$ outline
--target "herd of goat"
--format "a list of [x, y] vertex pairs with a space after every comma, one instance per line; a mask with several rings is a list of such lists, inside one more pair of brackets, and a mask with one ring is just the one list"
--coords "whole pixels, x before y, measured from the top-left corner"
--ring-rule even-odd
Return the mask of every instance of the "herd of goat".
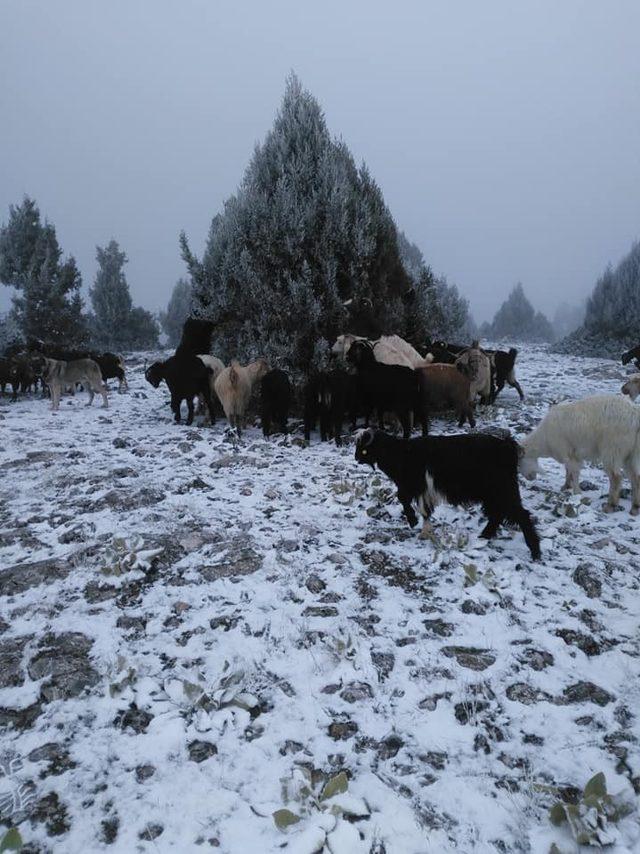
[[[580, 468], [585, 461], [602, 464], [609, 478], [609, 496], [603, 510], [610, 512], [618, 508], [623, 471], [632, 483], [632, 515], [640, 514], [640, 408], [632, 403], [640, 393], [640, 372], [631, 376], [622, 388], [623, 395], [600, 395], [552, 406], [542, 421], [519, 445], [512, 437], [477, 432], [442, 436], [429, 435], [430, 414], [453, 409], [459, 425], [475, 426], [475, 402], [492, 403], [507, 383], [525, 398], [515, 375], [516, 350], [486, 350], [475, 341], [470, 347], [430, 341], [419, 351], [395, 334], [374, 340], [350, 334], [339, 335], [330, 352], [337, 366], [308, 376], [303, 391], [304, 434], [307, 441], [319, 422], [321, 440], [334, 439], [339, 446], [345, 420], [355, 429], [361, 416], [365, 427], [356, 437], [356, 461], [378, 467], [395, 483], [406, 520], [412, 527], [418, 524], [416, 509], [424, 521], [420, 537], [432, 537], [430, 518], [437, 504], [480, 505], [488, 521], [480, 536], [491, 540], [503, 523], [520, 528], [533, 559], [542, 556], [536, 527], [521, 501], [518, 474], [535, 478], [538, 458], [551, 456], [566, 467], [565, 489], [580, 492]], [[193, 422], [196, 399], [204, 417], [215, 423], [215, 400], [220, 402], [230, 426], [241, 435], [254, 386], [260, 381], [260, 417], [265, 438], [275, 431], [285, 433], [295, 391], [286, 372], [271, 368], [263, 358], [244, 366], [234, 361], [228, 366], [210, 353], [213, 323], [189, 318], [174, 356], [146, 367], [145, 378], [156, 389], [164, 379], [169, 390], [175, 422], [180, 423], [182, 401], [187, 401], [187, 425]], [[0, 360], [0, 392], [11, 384], [14, 398], [40, 384], [51, 393], [52, 408], [57, 410], [62, 393], [80, 384], [89, 391], [89, 405], [98, 392], [107, 406], [107, 379], [118, 379], [120, 392], [127, 389], [124, 360], [113, 353], [78, 352], [46, 347], [40, 341], [27, 348], [11, 348]], [[384, 433], [384, 418], [394, 415], [402, 430], [403, 439]], [[633, 361], [640, 371], [640, 345], [622, 356], [623, 365]], [[413, 424], [422, 426], [422, 438], [411, 438]], [[379, 430], [368, 427], [373, 414], [377, 416]]]

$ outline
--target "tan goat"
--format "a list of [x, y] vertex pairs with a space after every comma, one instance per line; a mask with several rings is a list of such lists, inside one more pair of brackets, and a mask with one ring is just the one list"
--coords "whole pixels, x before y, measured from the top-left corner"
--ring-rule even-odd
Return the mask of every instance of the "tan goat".
[[251, 394], [253, 385], [268, 372], [269, 366], [265, 359], [261, 358], [246, 366], [242, 366], [236, 361], [232, 361], [231, 365], [223, 369], [218, 375], [214, 384], [215, 391], [222, 405], [230, 426], [235, 427], [239, 436], [244, 425], [244, 418]]

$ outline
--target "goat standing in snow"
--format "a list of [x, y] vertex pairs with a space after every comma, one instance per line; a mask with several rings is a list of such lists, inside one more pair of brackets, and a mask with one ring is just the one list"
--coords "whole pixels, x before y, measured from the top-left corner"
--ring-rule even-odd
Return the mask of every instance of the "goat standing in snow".
[[239, 436], [240, 436], [253, 385], [270, 370], [266, 360], [262, 358], [244, 367], [236, 361], [232, 361], [231, 365], [220, 372], [215, 381], [215, 391], [221, 403], [230, 426], [235, 427]]
[[418, 520], [413, 505], [415, 503], [424, 521], [420, 537], [427, 538], [432, 534], [430, 518], [436, 506], [445, 502], [454, 505], [480, 504], [489, 519], [480, 536], [486, 539], [493, 539], [503, 521], [519, 526], [533, 558], [537, 560], [540, 556], [539, 538], [528, 511], [522, 506], [518, 481], [518, 446], [513, 439], [484, 434], [426, 437], [407, 440], [396, 439], [380, 431], [364, 430], [358, 437], [355, 456], [358, 463], [376, 465], [397, 485], [399, 499], [408, 522], [413, 528]]
[[582, 463], [586, 461], [602, 464], [609, 478], [610, 486], [608, 500], [603, 509], [607, 512], [615, 511], [619, 502], [623, 468], [630, 480], [632, 488], [632, 515], [640, 514], [640, 408], [623, 397], [611, 395], [599, 395], [572, 402], [565, 402], [553, 406], [537, 428], [524, 439], [520, 471], [532, 480], [538, 472], [537, 460], [541, 457], [552, 457], [565, 466], [566, 476], [564, 488], [570, 489], [577, 495], [580, 491], [579, 480]]

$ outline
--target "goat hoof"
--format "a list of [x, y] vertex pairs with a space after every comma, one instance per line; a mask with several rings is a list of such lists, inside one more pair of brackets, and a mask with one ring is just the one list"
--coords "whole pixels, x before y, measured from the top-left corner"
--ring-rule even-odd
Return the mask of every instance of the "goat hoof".
[[603, 506], [603, 511], [606, 513], [612, 513], [617, 511], [618, 507], [617, 506], [610, 503], [611, 502], [606, 502]]
[[631, 515], [636, 516], [640, 514], [640, 505], [633, 505], [631, 508]]

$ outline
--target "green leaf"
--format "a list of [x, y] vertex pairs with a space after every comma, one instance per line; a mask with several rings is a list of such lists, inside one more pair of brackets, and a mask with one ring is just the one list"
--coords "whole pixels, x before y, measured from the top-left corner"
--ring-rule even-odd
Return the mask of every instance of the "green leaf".
[[551, 809], [549, 813], [549, 818], [552, 823], [556, 826], [563, 824], [566, 820], [565, 805], [558, 801]]
[[335, 795], [345, 793], [348, 788], [348, 779], [346, 773], [343, 771], [334, 777], [329, 779], [322, 789], [320, 796], [320, 800], [327, 800]]
[[9, 829], [0, 842], [0, 852], [11, 851], [20, 851], [23, 845], [23, 842], [20, 834], [16, 827]]
[[284, 807], [272, 813], [276, 827], [280, 830], [286, 830], [288, 827], [297, 823], [301, 820], [299, 816]]
[[600, 798], [606, 795], [606, 780], [603, 772], [599, 772], [590, 779], [586, 785], [584, 791], [584, 797], [593, 796]]

